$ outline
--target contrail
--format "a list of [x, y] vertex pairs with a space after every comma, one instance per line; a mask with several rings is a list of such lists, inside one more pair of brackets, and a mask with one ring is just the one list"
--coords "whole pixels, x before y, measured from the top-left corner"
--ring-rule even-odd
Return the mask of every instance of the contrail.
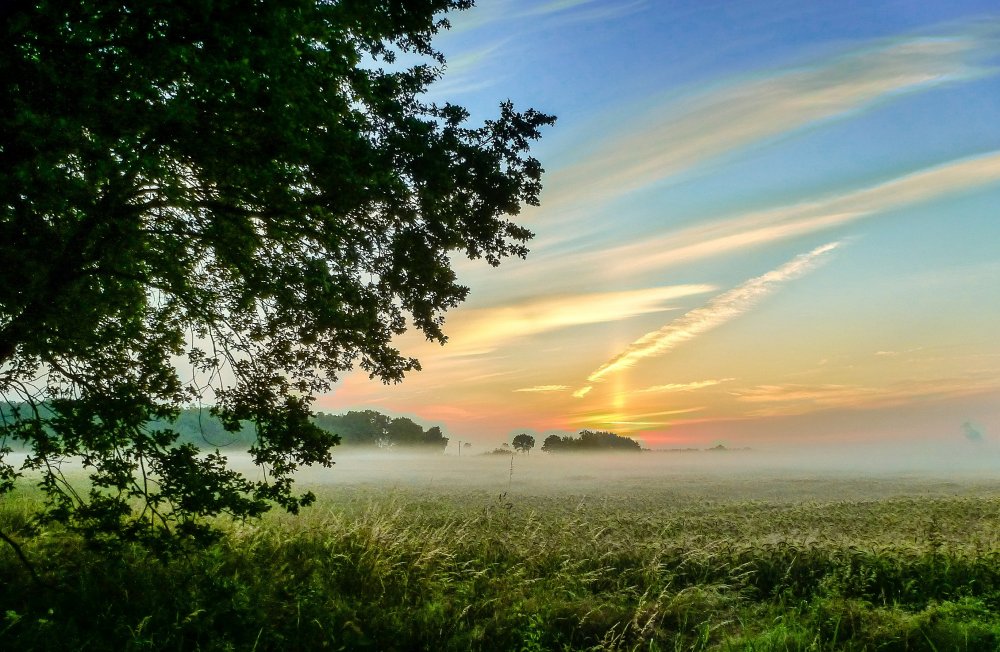
[[735, 288], [716, 297], [704, 306], [689, 312], [659, 329], [646, 334], [631, 344], [621, 353], [600, 367], [588, 377], [588, 382], [597, 382], [608, 374], [632, 366], [642, 359], [666, 353], [682, 343], [692, 339], [745, 313], [785, 282], [798, 278], [815, 268], [822, 256], [839, 246], [840, 242], [834, 242], [819, 247], [790, 261], [784, 265], [761, 276], [752, 279]]

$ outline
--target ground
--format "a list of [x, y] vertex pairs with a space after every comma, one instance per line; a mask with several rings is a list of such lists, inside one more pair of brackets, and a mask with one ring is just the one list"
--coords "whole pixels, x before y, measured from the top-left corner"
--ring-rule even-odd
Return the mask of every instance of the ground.
[[[226, 534], [218, 544], [163, 563], [133, 549], [111, 557], [90, 552], [79, 541], [53, 530], [25, 540], [45, 584], [34, 583], [8, 550], [0, 551], [0, 577], [13, 591], [3, 591], [0, 647], [12, 649], [250, 649], [547, 650], [551, 649], [840, 650], [996, 650], [1000, 645], [1000, 481], [990, 472], [797, 470], [794, 464], [744, 453], [638, 453], [600, 458], [533, 456], [469, 456], [341, 455], [335, 468], [303, 475], [302, 481], [320, 494], [319, 504], [298, 517], [272, 514], [260, 522], [222, 523]], [[0, 528], [17, 533], [33, 507], [33, 494], [26, 489], [0, 503]]]

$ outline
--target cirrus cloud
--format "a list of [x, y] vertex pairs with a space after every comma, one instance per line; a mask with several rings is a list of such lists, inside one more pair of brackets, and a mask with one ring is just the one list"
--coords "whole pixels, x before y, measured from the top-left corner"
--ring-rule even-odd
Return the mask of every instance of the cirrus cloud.
[[819, 247], [798, 257], [776, 269], [746, 282], [735, 288], [716, 297], [703, 307], [691, 311], [655, 331], [650, 332], [635, 341], [619, 354], [601, 366], [588, 376], [588, 382], [595, 382], [610, 374], [633, 366], [643, 359], [664, 354], [677, 346], [744, 314], [784, 283], [800, 277], [815, 268], [822, 258], [840, 244], [833, 242]]

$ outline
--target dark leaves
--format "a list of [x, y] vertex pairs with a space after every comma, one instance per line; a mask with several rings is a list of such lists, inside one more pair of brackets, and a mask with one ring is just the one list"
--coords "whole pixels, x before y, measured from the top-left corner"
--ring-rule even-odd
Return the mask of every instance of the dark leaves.
[[[506, 219], [539, 199], [541, 167], [527, 149], [553, 117], [504, 102], [496, 119], [476, 127], [463, 107], [425, 103], [421, 94], [441, 75], [443, 60], [431, 45], [445, 10], [469, 7], [465, 0], [286, 0], [254, 4], [181, 2], [37, 3], [12, 9], [0, 45], [0, 346], [0, 391], [12, 401], [0, 437], [32, 448], [28, 467], [41, 471], [50, 515], [98, 538], [151, 542], [208, 535], [200, 516], [255, 516], [273, 502], [293, 511], [313, 500], [293, 493], [290, 476], [302, 465], [329, 465], [336, 438], [310, 423], [310, 398], [354, 365], [389, 383], [420, 367], [391, 344], [408, 320], [429, 338], [444, 341], [443, 314], [467, 297], [448, 258], [456, 250], [497, 265], [506, 256], [524, 256], [530, 232]], [[230, 470], [222, 456], [178, 445], [168, 424], [181, 408], [202, 399], [211, 402], [231, 433], [250, 423], [257, 434], [253, 454], [266, 477], [252, 481]], [[80, 493], [59, 465], [81, 462], [91, 477], [88, 491]], [[416, 66], [379, 68], [404, 52], [425, 57]], [[0, 464], [0, 493], [10, 487], [13, 469]]]

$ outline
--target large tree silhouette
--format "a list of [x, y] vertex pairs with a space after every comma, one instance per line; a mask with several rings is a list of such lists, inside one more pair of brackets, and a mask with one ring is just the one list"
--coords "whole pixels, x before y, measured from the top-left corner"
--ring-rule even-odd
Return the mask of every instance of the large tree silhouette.
[[[503, 103], [496, 118], [476, 127], [462, 106], [427, 103], [421, 95], [442, 73], [444, 60], [431, 44], [444, 11], [471, 6], [465, 0], [322, 0], [126, 2], [18, 3], [7, 10], [0, 46], [0, 391], [8, 402], [0, 440], [25, 442], [32, 451], [25, 466], [40, 473], [48, 501], [46, 513], [94, 537], [168, 543], [173, 535], [210, 536], [199, 515], [258, 515], [275, 502], [293, 512], [313, 498], [293, 492], [290, 477], [299, 465], [329, 464], [336, 437], [309, 422], [311, 398], [353, 365], [389, 383], [420, 365], [391, 344], [409, 323], [431, 339], [444, 342], [443, 313], [467, 297], [448, 258], [453, 251], [497, 265], [504, 256], [524, 256], [530, 232], [507, 219], [523, 204], [537, 204], [542, 169], [527, 148], [553, 117]], [[201, 456], [161, 423], [196, 401], [210, 403], [229, 431], [248, 421], [256, 428], [252, 459], [265, 470], [260, 481], [230, 471], [221, 455]], [[84, 492], [59, 470], [70, 458], [81, 459], [91, 478]], [[0, 493], [10, 489], [17, 471], [0, 454]]]

